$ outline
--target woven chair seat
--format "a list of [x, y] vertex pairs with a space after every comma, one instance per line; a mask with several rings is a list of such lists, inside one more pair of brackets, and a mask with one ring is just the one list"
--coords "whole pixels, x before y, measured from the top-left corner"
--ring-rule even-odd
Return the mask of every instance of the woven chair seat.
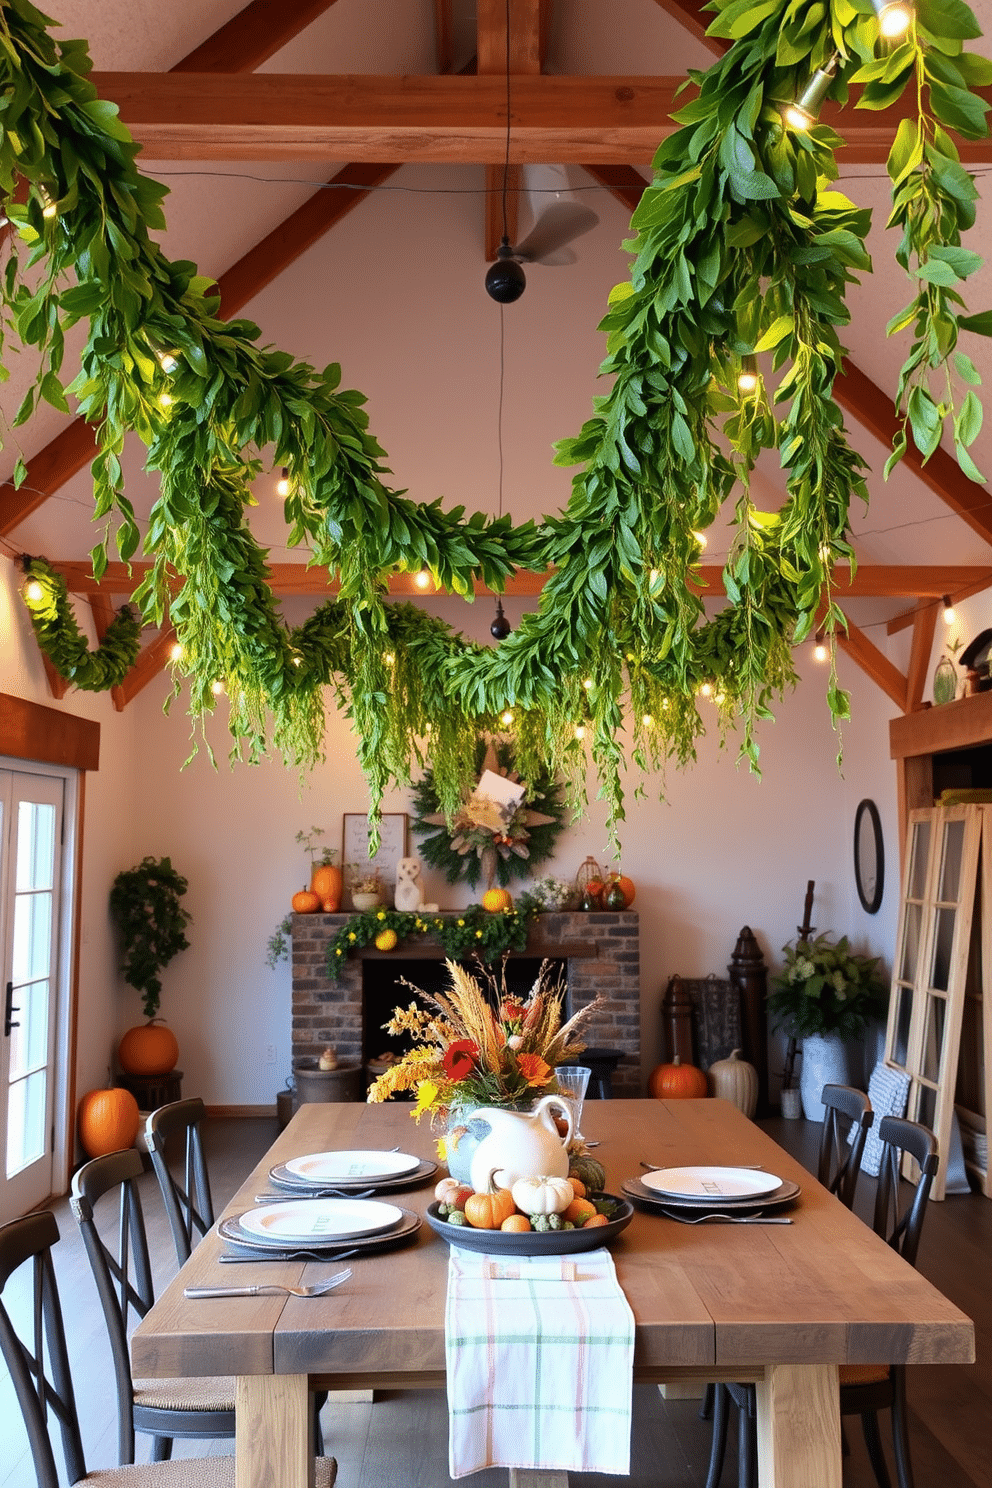
[[[235, 1488], [235, 1465], [233, 1456], [175, 1460], [92, 1471], [82, 1481], [80, 1488]], [[332, 1488], [336, 1477], [337, 1465], [335, 1458], [316, 1458], [315, 1488]]]
[[888, 1365], [840, 1365], [839, 1370], [839, 1381], [841, 1386], [850, 1385], [866, 1385], [885, 1382], [889, 1377], [890, 1372]]
[[233, 1377], [223, 1377], [134, 1379], [134, 1401], [136, 1405], [179, 1411], [232, 1411], [235, 1407], [235, 1386]]

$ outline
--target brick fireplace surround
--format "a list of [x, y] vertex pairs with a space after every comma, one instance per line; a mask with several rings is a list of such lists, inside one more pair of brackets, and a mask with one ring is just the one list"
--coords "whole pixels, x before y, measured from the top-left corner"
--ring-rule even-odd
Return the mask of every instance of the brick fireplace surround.
[[[618, 1098], [640, 1095], [640, 984], [638, 915], [635, 911], [595, 913], [568, 912], [540, 915], [533, 923], [525, 954], [530, 957], [560, 959], [567, 962], [567, 1011], [571, 1016], [600, 994], [606, 999], [602, 1011], [589, 1026], [587, 1040], [591, 1046], [622, 1051], [623, 1056], [613, 1076], [613, 1091]], [[344, 914], [292, 915], [292, 1067], [314, 1066], [322, 1049], [332, 1043], [342, 1064], [363, 1065], [374, 1051], [365, 1043], [363, 997], [363, 962], [370, 961], [440, 959], [445, 955], [440, 945], [426, 936], [402, 945], [392, 954], [370, 948], [350, 955], [337, 983], [326, 976], [326, 947], [350, 917]]]

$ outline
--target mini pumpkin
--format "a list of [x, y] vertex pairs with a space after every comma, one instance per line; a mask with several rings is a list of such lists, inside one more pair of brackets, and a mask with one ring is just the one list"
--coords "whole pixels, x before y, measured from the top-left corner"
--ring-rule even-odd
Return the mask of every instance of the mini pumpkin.
[[315, 913], [321, 908], [321, 900], [319, 895], [311, 890], [305, 888], [292, 895], [291, 905], [294, 912], [299, 913]]
[[482, 900], [483, 907], [486, 911], [495, 913], [511, 909], [513, 905], [512, 895], [504, 888], [489, 888], [484, 894]]
[[516, 1207], [529, 1216], [564, 1212], [575, 1197], [573, 1186], [567, 1178], [541, 1176], [520, 1178], [512, 1186], [511, 1192]]
[[657, 1065], [649, 1079], [649, 1094], [656, 1099], [688, 1099], [708, 1096], [709, 1090], [706, 1074], [697, 1067], [681, 1061], [680, 1056], [675, 1055], [671, 1063]]
[[758, 1076], [755, 1067], [743, 1059], [741, 1049], [734, 1049], [726, 1059], [717, 1061], [710, 1066], [708, 1073], [709, 1082], [714, 1096], [728, 1100], [749, 1118], [755, 1116], [758, 1100]]
[[515, 1212], [515, 1204], [510, 1190], [496, 1187], [491, 1173], [487, 1192], [475, 1192], [465, 1201], [464, 1212], [468, 1224], [477, 1229], [500, 1229], [504, 1220]]

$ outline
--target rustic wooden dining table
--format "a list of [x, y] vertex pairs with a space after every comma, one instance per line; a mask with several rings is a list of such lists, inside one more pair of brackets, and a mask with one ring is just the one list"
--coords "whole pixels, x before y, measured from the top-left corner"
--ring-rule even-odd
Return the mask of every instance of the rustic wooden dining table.
[[[698, 1164], [756, 1165], [802, 1186], [788, 1225], [683, 1225], [641, 1209], [611, 1247], [619, 1280], [636, 1317], [634, 1379], [649, 1382], [732, 1380], [756, 1382], [760, 1488], [841, 1488], [841, 1442], [837, 1370], [841, 1363], [961, 1363], [975, 1360], [972, 1321], [894, 1253], [765, 1133], [724, 1100], [623, 1100], [586, 1103], [582, 1124], [606, 1170], [608, 1191], [642, 1172], [641, 1161], [667, 1166]], [[350, 1258], [351, 1280], [321, 1299], [266, 1297], [188, 1301], [184, 1286], [314, 1281], [342, 1267], [340, 1261], [219, 1264], [218, 1257], [230, 1247], [212, 1230], [132, 1335], [135, 1376], [236, 1375], [238, 1488], [313, 1488], [311, 1390], [443, 1388], [445, 1377], [444, 1321], [448, 1244], [425, 1223], [401, 1248]], [[424, 1157], [435, 1155], [427, 1120], [416, 1126], [406, 1105], [343, 1104], [303, 1105], [224, 1213], [230, 1217], [253, 1207], [256, 1195], [270, 1190], [269, 1169], [294, 1157], [332, 1149], [400, 1149]], [[392, 1196], [403, 1208], [423, 1214], [433, 1197], [433, 1184]], [[522, 1485], [531, 1475], [510, 1473]]]

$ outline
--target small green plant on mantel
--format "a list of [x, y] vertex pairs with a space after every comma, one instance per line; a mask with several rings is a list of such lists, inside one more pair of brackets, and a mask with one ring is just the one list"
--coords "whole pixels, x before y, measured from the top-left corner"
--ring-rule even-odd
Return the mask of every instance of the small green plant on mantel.
[[136, 867], [120, 872], [115, 879], [110, 894], [110, 911], [120, 935], [123, 954], [121, 971], [125, 981], [141, 993], [144, 1016], [150, 1020], [158, 1013], [161, 990], [160, 973], [176, 954], [190, 945], [184, 932], [193, 918], [180, 902], [188, 888], [188, 881], [174, 869], [169, 856], [159, 860], [147, 855]]
[[786, 960], [783, 970], [772, 979], [773, 988], [767, 999], [769, 1009], [776, 1020], [775, 1028], [784, 1027], [796, 1038], [836, 1033], [846, 1040], [862, 1034], [870, 1021], [885, 1015], [887, 1008], [887, 985], [878, 972], [878, 959], [851, 952], [846, 936], [834, 944], [826, 933], [811, 939], [799, 939], [782, 947]]
[[295, 836], [295, 841], [303, 846], [309, 855], [312, 867], [328, 865], [333, 865], [337, 856], [336, 850], [328, 846], [320, 847], [316, 840], [324, 835], [324, 829], [312, 825], [310, 832], [298, 831]]

